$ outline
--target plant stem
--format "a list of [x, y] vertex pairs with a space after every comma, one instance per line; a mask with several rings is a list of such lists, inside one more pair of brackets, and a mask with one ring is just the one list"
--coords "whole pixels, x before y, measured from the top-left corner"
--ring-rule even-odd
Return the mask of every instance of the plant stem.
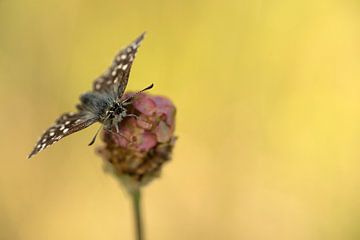
[[131, 192], [131, 193], [133, 208], [135, 223], [136, 240], [144, 240], [143, 235], [142, 223], [141, 208], [140, 204], [141, 202], [141, 194], [140, 189], [137, 189]]

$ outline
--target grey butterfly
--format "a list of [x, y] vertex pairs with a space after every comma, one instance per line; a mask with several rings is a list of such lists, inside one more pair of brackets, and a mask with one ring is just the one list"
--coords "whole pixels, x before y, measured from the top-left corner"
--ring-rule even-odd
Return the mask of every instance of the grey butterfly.
[[[56, 120], [54, 125], [47, 129], [41, 136], [28, 158], [30, 158], [50, 145], [71, 134], [81, 130], [91, 125], [96, 122], [100, 122], [103, 128], [114, 132], [114, 128], [118, 133], [118, 124], [126, 117], [137, 117], [136, 115], [127, 113], [127, 107], [136, 95], [153, 87], [153, 84], [135, 94], [123, 100], [123, 95], [129, 78], [130, 70], [138, 48], [144, 37], [144, 32], [129, 45], [118, 53], [107, 71], [95, 80], [93, 84], [93, 90], [86, 93], [80, 96], [80, 102], [77, 106], [77, 112], [63, 114]], [[89, 145], [94, 144], [99, 129]]]

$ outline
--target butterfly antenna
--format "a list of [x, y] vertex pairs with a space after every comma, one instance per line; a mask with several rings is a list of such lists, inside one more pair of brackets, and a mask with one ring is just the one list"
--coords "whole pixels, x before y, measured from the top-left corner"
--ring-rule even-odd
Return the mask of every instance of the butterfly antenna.
[[145, 88], [140, 91], [137, 92], [133, 95], [124, 100], [123, 103], [124, 103], [134, 98], [141, 93], [145, 91], [149, 90], [153, 88], [154, 84], [153, 84], [149, 85], [149, 86]]
[[94, 136], [91, 141], [88, 145], [89, 146], [93, 145], [95, 143], [96, 139], [97, 136], [100, 131], [103, 127], [103, 125], [101, 125]]

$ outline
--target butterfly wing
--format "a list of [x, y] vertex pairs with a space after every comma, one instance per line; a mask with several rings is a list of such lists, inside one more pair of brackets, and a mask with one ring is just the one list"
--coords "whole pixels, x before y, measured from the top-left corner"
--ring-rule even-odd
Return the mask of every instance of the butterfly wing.
[[[139, 46], [144, 37], [145, 33], [143, 33], [129, 45], [118, 53], [109, 69], [102, 75], [95, 80], [93, 84], [93, 92], [109, 92], [115, 90], [116, 96], [121, 97], [125, 90], [128, 80], [132, 64]], [[33, 151], [29, 154], [29, 158], [46, 148], [46, 147], [71, 134], [87, 127], [99, 120], [99, 116], [92, 114], [88, 114], [86, 109], [83, 104], [78, 104], [77, 108], [79, 112], [75, 113], [66, 113], [60, 116], [56, 121], [54, 125], [45, 131], [37, 143]]]
[[94, 117], [89, 117], [89, 115], [82, 112], [78, 112], [76, 113], [64, 113], [56, 120], [54, 125], [47, 129], [40, 138], [33, 150], [29, 155], [28, 158], [30, 158], [34, 155], [43, 150], [50, 145], [58, 141], [64, 137], [83, 129], [89, 126], [97, 121], [98, 119]]
[[140, 44], [144, 37], [145, 33], [143, 33], [137, 38], [129, 45], [125, 48], [120, 51], [115, 57], [112, 64], [108, 70], [102, 75], [95, 80], [93, 84], [93, 91], [110, 91], [115, 88], [117, 92], [117, 96], [122, 96], [126, 88], [131, 68], [135, 55]]

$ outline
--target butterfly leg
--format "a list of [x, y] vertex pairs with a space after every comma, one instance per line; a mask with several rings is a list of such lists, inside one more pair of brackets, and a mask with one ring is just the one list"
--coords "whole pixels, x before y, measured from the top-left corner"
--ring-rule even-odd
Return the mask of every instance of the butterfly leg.
[[119, 133], [120, 131], [118, 125], [119, 124], [115, 124], [116, 133]]
[[132, 101], [126, 101], [122, 102], [122, 105], [125, 106], [132, 104]]
[[134, 114], [128, 114], [124, 117], [135, 117], [138, 121], [140, 119], [139, 116], [138, 116]]
[[133, 117], [138, 121], [139, 121], [143, 122], [150, 125], [148, 126], [151, 127], [151, 123], [142, 119], [138, 116], [134, 114], [127, 114], [126, 117]]

